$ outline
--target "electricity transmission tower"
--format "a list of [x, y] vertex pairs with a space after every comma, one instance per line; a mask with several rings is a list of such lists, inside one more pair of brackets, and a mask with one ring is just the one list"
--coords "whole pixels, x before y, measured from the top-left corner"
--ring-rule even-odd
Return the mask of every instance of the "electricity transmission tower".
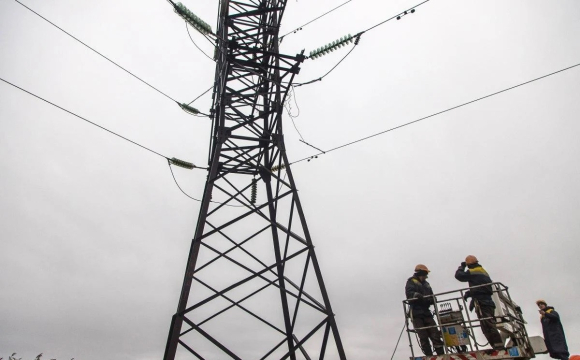
[[289, 89], [301, 63], [306, 58], [301, 54], [290, 56], [279, 54], [278, 45], [279, 26], [287, 0], [222, 0], [220, 4], [217, 40], [215, 84], [211, 114], [213, 119], [209, 158], [209, 171], [196, 228], [190, 250], [177, 311], [172, 319], [164, 359], [187, 358], [210, 359], [346, 359], [340, 337], [286, 153], [282, 128], [282, 109]]

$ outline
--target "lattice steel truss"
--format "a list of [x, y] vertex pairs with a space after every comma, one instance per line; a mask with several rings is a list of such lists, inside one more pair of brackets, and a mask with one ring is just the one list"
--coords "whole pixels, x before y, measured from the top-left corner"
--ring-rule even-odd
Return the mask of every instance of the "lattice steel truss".
[[179, 358], [217, 359], [231, 358], [272, 359], [346, 359], [338, 330], [313, 246], [286, 153], [282, 128], [282, 110], [289, 88], [305, 57], [301, 54], [294, 56], [280, 55], [278, 49], [278, 29], [286, 4], [286, 0], [234, 1], [221, 0], [219, 12], [217, 62], [212, 112], [213, 121], [209, 160], [209, 171], [195, 233], [190, 250], [178, 309], [172, 320], [164, 360]]

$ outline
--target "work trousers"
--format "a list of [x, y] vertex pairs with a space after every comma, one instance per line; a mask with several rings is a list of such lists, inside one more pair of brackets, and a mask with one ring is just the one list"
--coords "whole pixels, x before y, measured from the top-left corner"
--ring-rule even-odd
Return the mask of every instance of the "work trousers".
[[483, 320], [480, 322], [482, 331], [487, 340], [492, 348], [497, 349], [503, 349], [504, 347], [503, 341], [500, 334], [496, 327], [496, 319], [494, 318], [495, 308], [491, 306], [483, 306], [479, 305], [476, 312], [479, 319], [487, 318], [492, 317], [491, 319]]
[[[553, 354], [556, 356], [553, 358], [556, 358], [560, 360], [569, 360], [569, 356], [567, 354], [563, 353], [562, 353]], [[551, 354], [550, 356], [552, 357]]]
[[[429, 340], [430, 339], [437, 354], [443, 354], [443, 343], [440, 332], [436, 326], [437, 325], [433, 318], [434, 317], [413, 317], [412, 322], [415, 329], [419, 338], [420, 347], [425, 355], [429, 356], [433, 355]], [[419, 328], [427, 327], [430, 326], [434, 326], [428, 329], [424, 329], [416, 330]]]
[[[569, 360], [569, 353], [567, 352], [554, 352], [550, 350], [550, 347], [548, 347], [549, 354], [551, 358], [561, 360]], [[547, 342], [546, 345], [548, 345]]]

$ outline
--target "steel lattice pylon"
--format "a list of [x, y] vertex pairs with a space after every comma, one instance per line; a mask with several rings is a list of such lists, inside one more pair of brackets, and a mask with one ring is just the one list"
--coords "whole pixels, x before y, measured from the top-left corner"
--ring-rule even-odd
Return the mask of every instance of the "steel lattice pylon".
[[190, 251], [177, 311], [172, 320], [164, 358], [235, 359], [311, 359], [315, 358], [346, 359], [336, 323], [322, 277], [285, 149], [282, 128], [282, 108], [289, 88], [305, 57], [301, 54], [294, 56], [280, 55], [278, 49], [278, 29], [286, 4], [286, 0], [240, 1], [221, 0], [219, 12], [217, 62], [212, 112], [213, 120], [209, 159], [209, 171], [196, 228]]

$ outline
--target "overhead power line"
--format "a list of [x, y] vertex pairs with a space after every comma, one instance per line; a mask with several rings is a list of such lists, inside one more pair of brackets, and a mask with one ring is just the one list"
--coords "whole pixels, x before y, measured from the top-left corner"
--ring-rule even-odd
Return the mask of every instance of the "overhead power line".
[[334, 151], [372, 138], [386, 133], [424, 120], [459, 108], [479, 101], [514, 89], [551, 76], [571, 69], [580, 66], [580, 63], [556, 71], [533, 79], [510, 87], [475, 99], [446, 109], [401, 125], [385, 130], [373, 134], [341, 145], [328, 150], [324, 152], [320, 152], [316, 154], [291, 162], [290, 165], [301, 162], [305, 160], [309, 160], [320, 155]]
[[28, 94], [53, 106], [74, 116], [86, 122], [120, 138], [131, 143], [140, 147], [154, 154], [164, 158], [170, 160], [167, 156], [163, 155], [160, 153], [140, 144], [117, 133], [106, 128], [83, 117], [56, 104], [37, 95], [14, 84], [0, 77], [0, 80]]
[[179, 104], [176, 100], [136, 75], [101, 53], [85, 43], [46, 18], [18, 0], [14, 0], [18, 3], [53, 26], [55, 27], [94, 52], [110, 62], [116, 66], [129, 74], [140, 81], [156, 91], [169, 99]]
[[[162, 154], [136, 142], [110, 130], [83, 117], [58, 105], [47, 100], [0, 77], [0, 80], [49, 104], [64, 111], [101, 129], [122, 139], [140, 147], [146, 150], [167, 160], [168, 162], [171, 174], [176, 185], [183, 194], [189, 198], [196, 201], [202, 201], [187, 194], [181, 187], [177, 181], [171, 167], [173, 165], [190, 169], [194, 168], [207, 170], [207, 168], [199, 167], [187, 162], [174, 158], [170, 158]], [[225, 204], [225, 206], [236, 207], [241, 207], [244, 205], [237, 205]], [[211, 201], [212, 203], [221, 204], [221, 202]]]
[[200, 98], [208, 92], [213, 89], [213, 86], [212, 86], [205, 91], [190, 102], [187, 104], [190, 105], [194, 102]]
[[374, 25], [365, 30], [359, 32], [354, 35], [349, 35], [315, 50], [310, 53], [315, 57], [309, 57], [314, 59], [329, 53], [337, 49], [354, 40], [354, 44], [350, 51], [335, 65], [326, 73], [320, 77], [314, 79], [303, 83], [298, 83], [294, 85], [298, 87], [316, 82], [321, 81], [333, 71], [349, 56], [360, 41], [362, 35], [394, 19], [400, 20], [404, 16], [415, 12], [416, 8], [430, 1], [431, 0], [426, 0], [416, 5]]
[[368, 32], [385, 23], [394, 19], [398, 19], [397, 20], [401, 19], [401, 17], [413, 12], [417, 8], [422, 5], [430, 1], [431, 0], [426, 0], [398, 14], [378, 23], [378, 24], [374, 25], [363, 31], [358, 34], [360, 34]]
[[332, 9], [313, 19], [304, 24], [285, 34], [279, 37], [279, 42], [281, 43], [285, 37], [291, 34], [295, 33], [300, 30], [304, 27], [331, 13], [336, 10], [354, 0], [349, 0], [345, 2]]
[[[130, 139], [91, 121], [86, 118], [79, 115], [62, 107], [39, 96], [8, 81], [0, 77], [0, 80], [30, 95], [51, 105], [76, 117], [82, 120], [107, 132], [133, 144], [154, 154], [167, 160], [170, 168], [171, 173], [176, 185], [183, 194], [196, 201], [202, 201], [192, 197], [183, 191], [183, 190], [178, 183], [171, 167], [173, 165], [189, 169], [196, 168], [206, 170], [208, 169], [203, 167], [198, 167], [191, 163], [174, 158], [170, 158], [150, 148], [140, 144]], [[226, 206], [235, 207], [240, 207], [243, 205], [235, 205], [225, 204]], [[213, 201], [213, 203], [222, 204], [221, 202]]]
[[316, 82], [321, 81], [339, 66], [353, 51], [358, 44], [360, 38], [357, 38], [354, 45], [353, 46], [345, 56], [327, 72], [323, 75], [318, 78], [303, 83], [299, 83], [293, 85], [296, 87], [298, 87], [310, 84]]

